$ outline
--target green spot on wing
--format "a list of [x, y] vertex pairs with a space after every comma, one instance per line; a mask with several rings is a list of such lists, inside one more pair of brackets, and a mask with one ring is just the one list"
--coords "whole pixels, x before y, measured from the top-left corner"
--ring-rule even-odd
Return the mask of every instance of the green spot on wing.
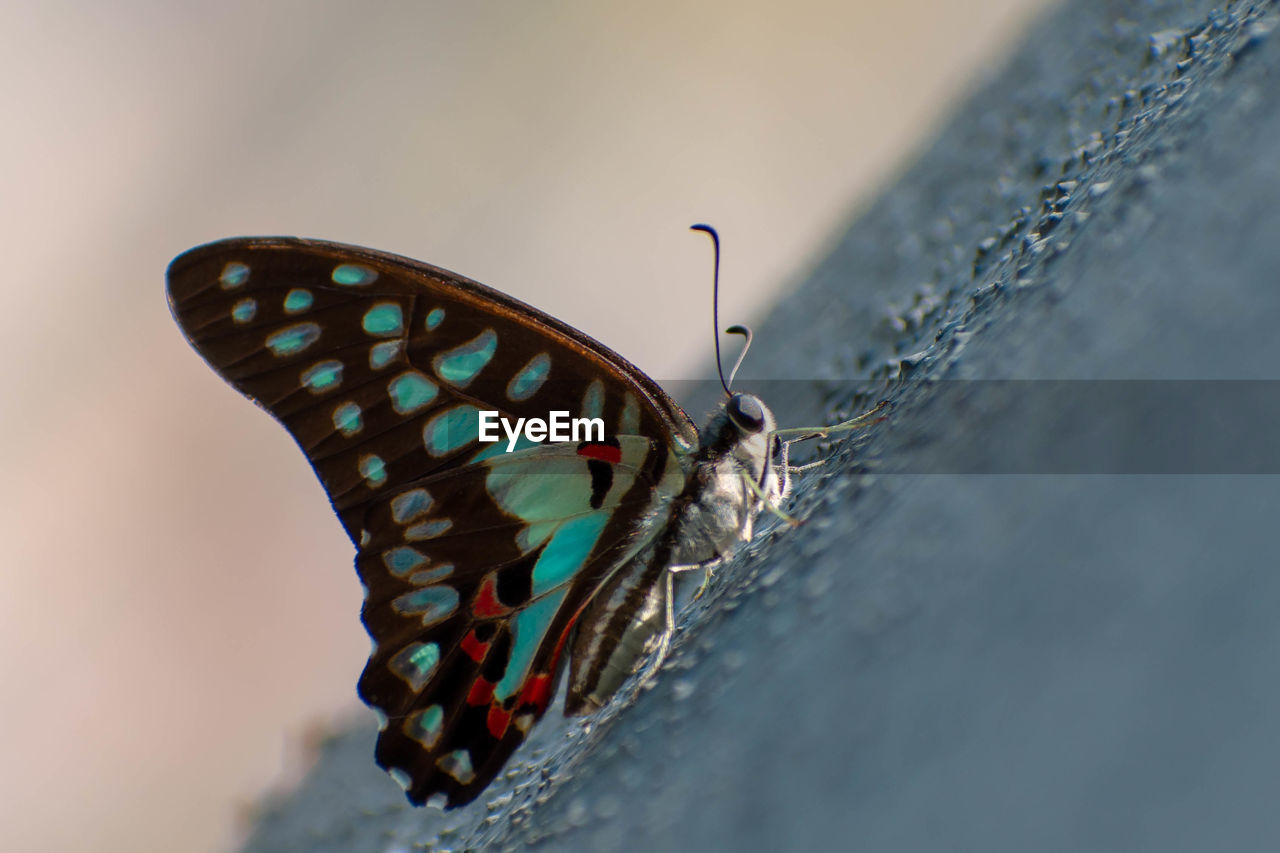
[[624, 405], [619, 424], [619, 433], [625, 435], [639, 434], [639, 410], [637, 401], [631, 393], [626, 393], [624, 399]]
[[399, 546], [383, 552], [382, 556], [384, 565], [394, 574], [400, 577], [405, 577], [422, 566], [427, 562], [427, 558], [415, 548], [407, 546]]
[[427, 331], [431, 331], [438, 327], [445, 317], [445, 313], [444, 309], [438, 307], [431, 310], [428, 314], [425, 320], [425, 327]]
[[537, 455], [494, 461], [485, 481], [488, 491], [500, 508], [528, 523], [543, 521], [557, 521], [578, 515], [590, 509], [591, 491], [591, 478], [581, 458], [548, 460]]
[[362, 328], [371, 335], [383, 336], [398, 335], [403, 332], [403, 314], [400, 304], [392, 302], [384, 302], [376, 304], [367, 311], [362, 320]]
[[375, 343], [370, 349], [369, 365], [373, 369], [381, 369], [394, 361], [399, 356], [403, 343], [400, 339]]
[[512, 645], [507, 667], [501, 680], [495, 685], [494, 696], [501, 702], [514, 695], [525, 681], [535, 654], [563, 601], [568, 591], [567, 586], [534, 601], [516, 614], [508, 623], [512, 636]]
[[337, 284], [348, 286], [363, 286], [372, 283], [377, 277], [377, 272], [367, 267], [356, 264], [341, 264], [334, 268], [331, 278]]
[[240, 286], [248, 281], [250, 271], [248, 266], [239, 262], [229, 262], [224, 267], [219, 277], [219, 284], [224, 289], [232, 289]]
[[522, 401], [527, 399], [539, 390], [549, 374], [550, 358], [546, 353], [538, 353], [511, 379], [506, 392], [509, 398], [515, 401]]
[[491, 360], [496, 350], [497, 334], [491, 329], [485, 329], [473, 340], [438, 355], [433, 362], [436, 374], [446, 381], [458, 387], [464, 387], [472, 381]]
[[358, 470], [371, 488], [381, 486], [387, 479], [385, 464], [379, 456], [372, 454], [361, 457], [358, 463]]
[[429, 749], [433, 748], [442, 731], [444, 716], [443, 708], [438, 704], [434, 704], [423, 710], [412, 713], [406, 720], [404, 728], [405, 734]]
[[444, 456], [466, 446], [476, 440], [479, 430], [479, 409], [469, 404], [463, 404], [436, 415], [423, 428], [424, 443], [429, 453], [434, 456]]
[[306, 289], [296, 288], [289, 291], [285, 298], [283, 305], [285, 312], [289, 314], [299, 313], [310, 308], [314, 301], [312, 293]]
[[452, 526], [452, 520], [446, 519], [435, 519], [415, 524], [404, 531], [404, 538], [409, 541], [418, 541], [435, 538], [447, 532]]
[[392, 603], [393, 608], [401, 615], [421, 615], [422, 626], [428, 627], [446, 619], [457, 609], [460, 600], [458, 592], [452, 587], [444, 585], [437, 585], [418, 589], [397, 597]]
[[454, 567], [452, 563], [446, 563], [429, 569], [417, 572], [409, 576], [408, 583], [415, 585], [423, 585], [437, 582], [447, 577], [453, 573]]
[[393, 498], [390, 504], [393, 522], [403, 525], [428, 511], [434, 501], [425, 489], [417, 488], [402, 493]]
[[516, 543], [521, 552], [526, 554], [538, 547], [552, 535], [559, 525], [557, 521], [542, 521], [528, 524], [518, 531], [516, 538]]
[[349, 437], [359, 432], [362, 428], [362, 415], [360, 406], [353, 402], [346, 402], [336, 407], [333, 413], [333, 424], [344, 436]]
[[304, 371], [301, 375], [301, 381], [303, 385], [313, 392], [319, 393], [331, 390], [337, 387], [341, 382], [343, 367], [341, 362], [334, 360], [327, 360], [318, 363]]
[[586, 418], [602, 418], [604, 401], [604, 392], [603, 383], [597, 379], [592, 381], [584, 395], [583, 401], [582, 416]]
[[251, 321], [256, 314], [257, 306], [256, 300], [252, 298], [245, 298], [236, 303], [232, 309], [232, 317], [234, 322], [241, 324]]
[[421, 691], [434, 672], [440, 661], [440, 646], [435, 642], [427, 643], [415, 642], [408, 645], [392, 657], [388, 663], [389, 669], [408, 684], [416, 692]]
[[474, 772], [470, 752], [465, 749], [458, 749], [443, 756], [436, 762], [438, 767], [461, 784], [465, 785], [474, 780]]
[[319, 325], [312, 323], [301, 323], [278, 330], [266, 338], [266, 344], [276, 356], [282, 357], [295, 355], [303, 351], [320, 338], [321, 332]]
[[401, 415], [409, 415], [425, 407], [434, 400], [438, 392], [438, 387], [419, 371], [409, 371], [398, 376], [389, 383], [388, 390], [394, 410]]
[[598, 511], [562, 523], [542, 551], [533, 570], [533, 582], [532, 595], [536, 597], [568, 582], [581, 570], [609, 519], [609, 512]]

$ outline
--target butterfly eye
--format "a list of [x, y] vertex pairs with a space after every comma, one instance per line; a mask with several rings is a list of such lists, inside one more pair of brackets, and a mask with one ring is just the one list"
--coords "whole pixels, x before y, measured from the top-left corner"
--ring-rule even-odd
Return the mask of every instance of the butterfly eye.
[[736, 425], [744, 431], [750, 433], [758, 432], [763, 429], [765, 417], [763, 408], [759, 400], [752, 396], [744, 394], [733, 394], [730, 399], [727, 408], [729, 415]]

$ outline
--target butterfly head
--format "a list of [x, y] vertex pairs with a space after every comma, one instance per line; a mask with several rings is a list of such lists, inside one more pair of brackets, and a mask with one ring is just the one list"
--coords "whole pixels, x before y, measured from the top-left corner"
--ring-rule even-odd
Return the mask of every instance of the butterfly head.
[[726, 398], [703, 433], [702, 446], [712, 460], [713, 467], [717, 464], [715, 460], [732, 458], [737, 471], [730, 473], [731, 480], [744, 475], [754, 482], [756, 495], [766, 495], [771, 501], [787, 492], [786, 465], [775, 465], [774, 450], [782, 447], [774, 433], [777, 428], [776, 418], [762, 400], [754, 395], [731, 391], [733, 381], [752, 342], [752, 330], [742, 325], [729, 326], [725, 332], [746, 338], [727, 381], [724, 374], [719, 341], [718, 293], [720, 246], [718, 234], [711, 226], [700, 224], [691, 228], [709, 234], [714, 247], [713, 298], [713, 327], [716, 331], [715, 343], [717, 373]]
[[753, 479], [762, 484], [771, 465], [771, 444], [776, 440], [772, 434], [777, 428], [777, 422], [772, 412], [760, 398], [751, 394], [736, 392], [728, 396], [710, 420], [702, 435], [702, 445], [712, 456], [732, 456]]

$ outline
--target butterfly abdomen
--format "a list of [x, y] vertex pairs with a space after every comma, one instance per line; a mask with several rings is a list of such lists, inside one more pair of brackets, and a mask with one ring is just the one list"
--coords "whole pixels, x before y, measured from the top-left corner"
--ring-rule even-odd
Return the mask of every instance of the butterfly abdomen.
[[663, 582], [669, 559], [669, 543], [660, 542], [648, 545], [617, 571], [596, 594], [581, 617], [570, 660], [565, 715], [574, 716], [589, 713], [603, 706], [634, 671], [638, 663], [654, 650], [665, 628], [666, 586]]
[[751, 535], [754, 521], [764, 505], [743, 478], [763, 482], [763, 493], [772, 497], [785, 489], [785, 472], [773, 472], [767, 452], [768, 439], [754, 434], [745, 436], [721, 411], [712, 419], [698, 453], [694, 456], [684, 490], [670, 505], [662, 534], [615, 571], [596, 593], [581, 618], [572, 652], [565, 710], [568, 715], [589, 713], [601, 707], [667, 638], [672, 589], [667, 577], [673, 567], [707, 566], [720, 560]]

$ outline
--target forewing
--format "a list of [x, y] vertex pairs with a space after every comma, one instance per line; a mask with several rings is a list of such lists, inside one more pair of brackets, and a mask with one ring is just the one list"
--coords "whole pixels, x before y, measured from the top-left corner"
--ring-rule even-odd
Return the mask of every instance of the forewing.
[[656, 384], [623, 358], [587, 336], [508, 296], [427, 264], [358, 247], [292, 238], [241, 238], [195, 247], [174, 260], [168, 270], [169, 298], [174, 315], [191, 344], [221, 376], [276, 417], [290, 431], [312, 463], [349, 535], [357, 542], [365, 509], [399, 486], [429, 474], [467, 463], [483, 450], [477, 439], [478, 409], [496, 410], [509, 417], [547, 417], [551, 410], [604, 419], [607, 434], [640, 434], [681, 450], [696, 445], [697, 431], [686, 415]]

